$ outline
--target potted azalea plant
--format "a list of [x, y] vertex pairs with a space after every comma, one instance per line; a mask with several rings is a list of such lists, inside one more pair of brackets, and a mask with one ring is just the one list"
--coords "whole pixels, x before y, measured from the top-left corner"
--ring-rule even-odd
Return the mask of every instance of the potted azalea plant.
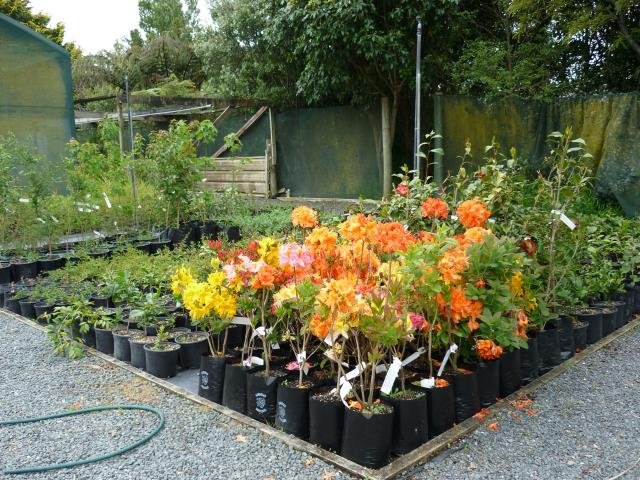
[[153, 343], [145, 343], [143, 347], [145, 354], [146, 371], [155, 376], [162, 378], [169, 378], [176, 375], [179, 355], [180, 345], [169, 341], [169, 335], [166, 327], [163, 323], [158, 329], [157, 334]]

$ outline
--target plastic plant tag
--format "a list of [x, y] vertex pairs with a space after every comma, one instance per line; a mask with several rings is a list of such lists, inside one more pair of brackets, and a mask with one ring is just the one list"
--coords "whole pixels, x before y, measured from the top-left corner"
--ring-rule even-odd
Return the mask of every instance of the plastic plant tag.
[[381, 388], [381, 392], [387, 395], [391, 392], [394, 383], [397, 377], [402, 366], [402, 361], [398, 358], [394, 356], [392, 363], [388, 370], [382, 385]]
[[352, 389], [352, 386], [350, 382], [346, 381], [342, 383], [340, 389], [339, 394], [343, 404], [347, 407], [349, 406], [345, 400], [345, 399]]
[[333, 346], [334, 343], [333, 338], [331, 333], [330, 333], [324, 338], [324, 342], [329, 346]]
[[420, 382], [420, 386], [424, 388], [431, 388], [435, 387], [435, 379], [432, 377], [431, 377], [427, 379], [421, 379]]
[[403, 367], [411, 363], [419, 358], [422, 354], [426, 352], [426, 348], [422, 347], [420, 347], [417, 351], [410, 355], [402, 361], [402, 365]]
[[240, 317], [236, 316], [232, 319], [231, 323], [237, 325], [245, 325], [249, 326], [251, 323], [249, 318], [247, 317]]
[[445, 355], [441, 365], [438, 371], [437, 376], [440, 377], [442, 373], [451, 354], [456, 352], [458, 350], [458, 346], [456, 344], [452, 344], [448, 350], [447, 351]]
[[22, 203], [29, 203], [30, 200], [27, 198], [21, 197], [23, 198], [19, 198], [19, 202]]
[[305, 376], [308, 374], [309, 369], [306, 362], [307, 357], [306, 355], [306, 351], [302, 351], [302, 352], [296, 355], [296, 360], [300, 369], [301, 367]]
[[263, 366], [264, 365], [264, 361], [261, 357], [252, 356], [251, 357], [247, 359], [242, 362], [244, 366], [250, 367], [253, 365]]
[[576, 228], [576, 224], [568, 217], [562, 212], [557, 210], [552, 210], [551, 213], [559, 216], [559, 218], [570, 230], [574, 230]]
[[456, 215], [452, 215], [450, 216], [451, 220], [456, 221], [458, 220], [458, 216]]
[[279, 343], [276, 342], [271, 344], [271, 348], [274, 350], [279, 350], [280, 348], [280, 347]]
[[106, 192], [103, 192], [103, 195], [107, 208], [111, 209], [112, 207], [112, 205], [110, 201], [109, 197], [108, 197]]
[[383, 364], [380, 364], [376, 366], [376, 374], [378, 374], [382, 373], [387, 372], [387, 366]]
[[366, 367], [366, 363], [362, 361], [362, 363], [352, 370], [347, 373], [343, 378], [342, 376], [341, 382], [344, 378], [347, 381], [351, 380], [359, 375]]

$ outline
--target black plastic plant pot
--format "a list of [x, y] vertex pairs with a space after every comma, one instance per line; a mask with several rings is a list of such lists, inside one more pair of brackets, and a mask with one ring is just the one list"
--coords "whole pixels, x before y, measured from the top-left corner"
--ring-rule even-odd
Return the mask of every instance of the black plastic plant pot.
[[31, 319], [36, 319], [36, 314], [34, 306], [36, 302], [28, 299], [24, 299], [19, 301], [20, 310], [20, 314], [24, 317]]
[[37, 303], [34, 306], [35, 313], [37, 321], [44, 324], [48, 323], [48, 319], [53, 313], [55, 308], [55, 304]]
[[129, 339], [133, 336], [142, 336], [143, 332], [140, 330], [128, 329], [130, 330], [119, 330], [113, 331], [113, 339], [114, 347], [113, 354], [116, 359], [127, 362], [131, 362], [131, 345]]
[[56, 270], [64, 267], [66, 263], [66, 259], [62, 256], [57, 254], [48, 255], [41, 258], [37, 260], [39, 272], [48, 272]]
[[432, 438], [445, 432], [453, 426], [455, 419], [455, 398], [453, 385], [450, 384], [446, 386], [429, 388], [425, 390], [427, 394], [428, 412], [429, 438]]
[[0, 308], [4, 308], [5, 298], [5, 293], [10, 292], [11, 290], [11, 286], [9, 285], [4, 285], [0, 284]]
[[149, 241], [137, 241], [132, 245], [138, 250], [144, 253], [149, 254], [151, 253], [151, 242]]
[[38, 261], [23, 261], [17, 260], [12, 262], [11, 261], [11, 266], [12, 278], [13, 282], [18, 282], [27, 279], [32, 279], [37, 277], [38, 271]]
[[102, 249], [98, 249], [88, 252], [88, 256], [92, 258], [107, 258], [111, 253], [110, 249], [104, 248]]
[[310, 388], [306, 386], [298, 388], [296, 379], [287, 383], [279, 382], [277, 392], [277, 410], [275, 426], [287, 433], [303, 439], [307, 439], [309, 435], [309, 398]]
[[479, 360], [476, 367], [476, 372], [478, 388], [478, 395], [481, 407], [488, 407], [496, 402], [496, 400], [499, 394], [499, 382], [500, 374], [499, 365], [500, 359], [487, 361], [483, 360]]
[[130, 357], [131, 365], [142, 370], [146, 370], [146, 353], [143, 347], [148, 344], [153, 343], [154, 340], [148, 337], [129, 337], [130, 349]]
[[328, 395], [321, 394], [319, 395], [311, 395], [309, 399], [309, 442], [319, 446], [327, 450], [339, 453], [341, 446], [344, 421], [344, 405], [337, 397]]
[[525, 385], [529, 383], [539, 376], [540, 358], [539, 360], [538, 343], [536, 332], [528, 332], [529, 338], [527, 339], [528, 349], [521, 349], [520, 354], [520, 372], [521, 384]]
[[616, 302], [620, 302], [622, 303], [614, 306], [619, 309], [623, 311], [622, 315], [625, 319], [625, 323], [631, 312], [630, 303], [630, 297], [629, 292], [625, 291], [626, 292], [617, 292], [611, 295], [611, 300]]
[[575, 321], [573, 327], [574, 343], [576, 351], [580, 351], [584, 350], [587, 346], [587, 330], [589, 325], [585, 322]]
[[247, 408], [247, 375], [250, 369], [240, 364], [227, 364], [225, 369], [222, 405], [240, 413], [246, 414]]
[[7, 284], [11, 283], [11, 273], [12, 269], [10, 263], [0, 262], [0, 284]]
[[559, 340], [561, 353], [561, 360], [564, 361], [573, 356], [575, 352], [575, 348], [573, 340], [573, 321], [571, 317], [563, 315], [561, 315], [558, 319], [557, 323]]
[[223, 388], [225, 379], [226, 363], [226, 359], [222, 357], [211, 356], [207, 354], [202, 354], [201, 359], [198, 394], [202, 397], [206, 398], [218, 404], [222, 404]]
[[20, 314], [21, 313], [19, 301], [21, 301], [17, 298], [14, 298], [13, 295], [16, 292], [7, 292], [5, 295], [4, 308], [14, 313]]
[[511, 394], [520, 388], [521, 384], [521, 349], [514, 349], [510, 351], [505, 350], [500, 359], [500, 397], [504, 398]]
[[207, 339], [207, 334], [203, 332], [199, 332], [195, 333], [184, 333], [177, 335], [175, 341], [181, 346], [180, 351], [180, 365], [185, 369], [189, 369], [200, 368], [202, 355], [209, 352], [209, 345]]
[[459, 370], [449, 377], [453, 383], [455, 404], [455, 421], [459, 423], [477, 413], [481, 409], [478, 391], [478, 380], [475, 372]]
[[584, 309], [576, 314], [577, 321], [588, 324], [587, 331], [587, 344], [591, 344], [595, 343], [601, 339], [603, 335], [603, 320], [602, 311], [598, 309]]
[[164, 249], [170, 248], [172, 242], [168, 239], [160, 239], [158, 240], [154, 240], [150, 242], [150, 246], [149, 251], [150, 254], [155, 254], [163, 250]]
[[145, 344], [144, 346], [146, 365], [146, 371], [155, 376], [161, 378], [169, 378], [175, 376], [177, 372], [177, 367], [180, 345], [170, 342], [165, 342], [160, 344], [162, 349], [155, 349], [155, 344]]
[[97, 350], [105, 354], [114, 355], [114, 337], [112, 329], [103, 329], [96, 327], [95, 328], [96, 346]]
[[393, 433], [394, 411], [389, 405], [389, 412], [374, 414], [363, 413], [347, 408], [345, 412], [341, 451], [342, 456], [363, 466], [371, 468], [379, 468], [389, 463]]
[[208, 239], [217, 239], [220, 231], [220, 227], [215, 221], [211, 220], [206, 220], [201, 226], [201, 237]]
[[632, 310], [634, 314], [640, 313], [640, 285], [635, 285], [631, 288], [633, 288], [635, 293], [634, 300], [635, 298], [634, 306]]
[[608, 335], [618, 328], [620, 320], [620, 314], [624, 307], [616, 308], [611, 308], [603, 307], [602, 312], [603, 337]]
[[537, 333], [538, 350], [540, 361], [540, 366], [539, 373], [542, 375], [561, 363], [561, 355], [559, 335], [558, 329], [555, 323], [550, 321], [545, 326], [545, 328]]
[[427, 411], [428, 407], [426, 394], [423, 390], [407, 390], [407, 398], [402, 398], [402, 394], [395, 396], [382, 396], [383, 401], [393, 407], [394, 413], [392, 445], [392, 453], [398, 455], [403, 455], [413, 450], [427, 441], [429, 437]]
[[95, 308], [101, 308], [99, 307], [108, 308], [110, 307], [110, 298], [107, 296], [90, 296], [89, 300]]
[[96, 335], [94, 327], [91, 325], [89, 328], [88, 332], [80, 334], [83, 343], [88, 346], [94, 348], [96, 348]]
[[241, 240], [241, 236], [240, 229], [238, 226], [231, 226], [226, 229], [226, 234], [228, 241], [233, 242], [237, 242]]
[[277, 407], [277, 395], [278, 385], [283, 377], [270, 376], [266, 376], [263, 370], [247, 374], [247, 415], [257, 420], [274, 423]]

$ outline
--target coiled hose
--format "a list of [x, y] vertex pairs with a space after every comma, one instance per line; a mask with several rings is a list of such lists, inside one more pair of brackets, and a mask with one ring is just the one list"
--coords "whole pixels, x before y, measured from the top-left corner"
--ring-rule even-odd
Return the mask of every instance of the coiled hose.
[[150, 406], [133, 404], [123, 404], [125, 405], [102, 406], [93, 407], [59, 413], [37, 417], [13, 419], [0, 421], [0, 426], [6, 426], [33, 423], [58, 418], [70, 416], [86, 414], [95, 412], [117, 410], [135, 410], [146, 411], [155, 414], [160, 420], [153, 430], [144, 437], [132, 444], [115, 451], [95, 456], [85, 459], [56, 464], [36, 466], [30, 466], [13, 469], [7, 469], [2, 473], [9, 474], [18, 474], [44, 472], [52, 470], [67, 468], [97, 462], [123, 454], [134, 449], [150, 440], [154, 436], [164, 427], [165, 419], [162, 412]]

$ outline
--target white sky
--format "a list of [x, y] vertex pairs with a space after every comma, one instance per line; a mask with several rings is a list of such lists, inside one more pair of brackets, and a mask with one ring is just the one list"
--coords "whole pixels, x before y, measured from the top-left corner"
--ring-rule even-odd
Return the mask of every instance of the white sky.
[[[110, 49], [116, 41], [128, 35], [130, 31], [138, 26], [138, 0], [30, 0], [31, 5], [34, 11], [43, 11], [51, 17], [51, 25], [60, 22], [65, 23], [65, 41], [72, 41], [79, 45], [84, 53], [95, 53], [101, 50]], [[199, 0], [200, 15], [202, 23], [209, 25], [211, 22], [206, 0]]]

